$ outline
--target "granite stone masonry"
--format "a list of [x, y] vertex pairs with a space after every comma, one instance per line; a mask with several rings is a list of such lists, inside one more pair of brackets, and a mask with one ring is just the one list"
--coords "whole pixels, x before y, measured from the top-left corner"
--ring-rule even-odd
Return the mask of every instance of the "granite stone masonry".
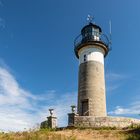
[[74, 119], [74, 126], [77, 127], [88, 127], [86, 128], [91, 127], [110, 127], [123, 128], [135, 125], [140, 125], [140, 120], [131, 118], [123, 117], [109, 117], [111, 116], [105, 117], [101, 117], [85, 116], [75, 116]]

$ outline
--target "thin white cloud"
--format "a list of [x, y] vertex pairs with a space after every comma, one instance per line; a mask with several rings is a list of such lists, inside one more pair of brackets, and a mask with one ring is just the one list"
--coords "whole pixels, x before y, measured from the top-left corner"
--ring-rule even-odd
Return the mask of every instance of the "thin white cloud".
[[46, 118], [49, 114], [48, 109], [51, 108], [55, 109], [54, 115], [57, 116], [58, 120], [58, 126], [61, 127], [59, 126], [63, 127], [61, 126], [67, 126], [68, 122], [67, 117], [68, 119], [68, 113], [72, 112], [71, 111], [71, 107], [70, 106], [76, 103], [76, 93], [74, 92], [70, 93], [65, 93], [65, 95], [57, 95], [57, 97], [53, 99], [53, 104], [44, 106], [41, 110], [40, 112], [40, 116], [43, 118], [41, 118], [42, 120], [46, 119]]
[[[113, 111], [109, 111], [108, 114], [111, 115], [136, 115], [140, 114], [140, 101], [137, 99], [140, 98], [140, 97], [134, 98], [133, 96], [134, 100], [128, 105], [125, 106], [127, 107], [120, 106], [116, 106], [114, 110]], [[107, 86], [107, 90], [110, 94], [111, 91], [111, 93], [116, 90], [120, 88], [125, 83], [126, 79], [127, 81], [130, 77], [132, 81], [133, 78], [129, 75], [129, 76], [113, 73], [108, 73], [106, 76]]]
[[[70, 107], [72, 104], [76, 104], [77, 98], [76, 100], [77, 95], [76, 92], [66, 93], [60, 94], [58, 93], [54, 90], [47, 91], [43, 94], [39, 94], [35, 95], [29, 91], [26, 90], [22, 87], [20, 85], [15, 78], [10, 72], [10, 69], [5, 68], [0, 66], [0, 130], [8, 131], [6, 130], [15, 131], [24, 130], [24, 128], [29, 129], [27, 128], [31, 128], [42, 121], [44, 121], [49, 114], [48, 115], [48, 110], [49, 108], [53, 108], [55, 109], [55, 113], [58, 118], [58, 125], [61, 126], [66, 126], [67, 124], [67, 115], [70, 111]], [[122, 78], [120, 75], [113, 74], [109, 74], [107, 79], [111, 81], [117, 81]], [[124, 112], [125, 111], [120, 109], [122, 108], [117, 108], [116, 113], [120, 112]], [[110, 112], [113, 113], [115, 112]]]
[[60, 94], [53, 90], [49, 91], [48, 91], [44, 94], [35, 95], [33, 94], [21, 87], [15, 78], [6, 68], [0, 67], [0, 130], [6, 131], [10, 130], [11, 131], [18, 131], [31, 128], [42, 121], [47, 117], [49, 108], [54, 108], [57, 116], [59, 120], [59, 126], [67, 125], [67, 114], [70, 110], [70, 105], [76, 102], [76, 98], [75, 100], [76, 94], [74, 93], [70, 93]]
[[110, 72], [112, 73], [107, 73], [106, 75], [106, 79], [109, 81], [117, 81], [125, 78], [127, 77], [121, 74], [115, 73]]
[[124, 82], [128, 77], [126, 75], [120, 74], [110, 72], [108, 73], [107, 73], [105, 77], [106, 81], [106, 85], [107, 91], [108, 93], [112, 93], [113, 91], [118, 89], [122, 84], [122, 82]]
[[113, 115], [136, 115], [140, 114], [140, 101], [136, 101], [132, 103], [127, 107], [124, 107], [118, 106], [112, 111], [108, 112], [108, 114]]

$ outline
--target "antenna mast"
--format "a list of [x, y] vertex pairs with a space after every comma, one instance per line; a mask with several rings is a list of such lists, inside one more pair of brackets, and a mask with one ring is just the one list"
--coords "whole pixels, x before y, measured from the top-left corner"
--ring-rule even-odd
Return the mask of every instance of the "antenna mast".
[[[111, 20], [109, 20], [109, 32], [110, 36], [109, 43], [110, 47], [112, 44], [112, 27]], [[112, 49], [111, 47], [110, 49]]]

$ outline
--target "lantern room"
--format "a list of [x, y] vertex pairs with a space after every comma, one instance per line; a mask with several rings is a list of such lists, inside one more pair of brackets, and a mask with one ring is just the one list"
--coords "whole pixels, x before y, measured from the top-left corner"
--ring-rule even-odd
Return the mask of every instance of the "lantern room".
[[109, 40], [107, 36], [108, 35], [106, 35], [102, 33], [102, 29], [100, 28], [101, 27], [95, 24], [90, 22], [90, 23], [82, 28], [81, 33], [79, 36], [77, 36], [74, 42], [74, 46], [75, 46], [74, 50], [77, 57], [78, 59], [79, 57], [78, 53], [80, 49], [88, 45], [95, 44], [99, 46], [104, 49], [105, 53], [104, 56], [106, 56], [108, 54], [109, 50]]
[[95, 40], [94, 41], [96, 40], [99, 41], [100, 37], [102, 31], [100, 27], [92, 23], [88, 23], [90, 24], [86, 26], [81, 30], [82, 39], [82, 43], [89, 41]]

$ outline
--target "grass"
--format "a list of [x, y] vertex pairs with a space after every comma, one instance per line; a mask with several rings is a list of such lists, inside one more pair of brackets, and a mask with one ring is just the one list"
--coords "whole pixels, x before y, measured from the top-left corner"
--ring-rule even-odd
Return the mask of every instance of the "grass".
[[2, 132], [0, 134], [0, 140], [97, 140], [95, 139], [100, 140], [140, 140], [140, 126], [133, 126], [123, 129], [118, 129], [114, 127], [110, 127], [94, 128], [86, 129], [88, 128], [80, 128], [64, 129], [66, 128], [60, 129], [49, 129], [33, 130], [21, 132], [10, 132], [6, 133]]
[[35, 131], [31, 131], [27, 132], [29, 131], [19, 132], [14, 132], [4, 133], [0, 133], [0, 140], [76, 140], [75, 137], [71, 136], [66, 136], [61, 134], [57, 134], [56, 135], [55, 130], [43, 129], [44, 130]]
[[126, 140], [140, 140], [140, 126], [136, 125], [134, 126], [130, 126], [126, 132], [125, 131]]

